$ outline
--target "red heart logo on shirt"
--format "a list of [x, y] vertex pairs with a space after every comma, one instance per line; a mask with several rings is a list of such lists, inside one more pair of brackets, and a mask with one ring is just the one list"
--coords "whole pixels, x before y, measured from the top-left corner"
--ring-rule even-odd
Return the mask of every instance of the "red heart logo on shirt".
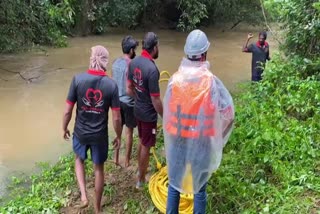
[[102, 97], [102, 93], [101, 90], [97, 89], [97, 90], [90, 88], [86, 91], [86, 97], [87, 99], [90, 103], [95, 105], [96, 104], [100, 101], [101, 101]]

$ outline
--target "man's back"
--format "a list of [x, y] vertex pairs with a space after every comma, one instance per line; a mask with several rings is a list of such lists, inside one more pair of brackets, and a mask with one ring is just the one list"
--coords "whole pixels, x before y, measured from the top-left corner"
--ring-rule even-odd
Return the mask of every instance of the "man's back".
[[225, 121], [232, 119], [234, 115], [232, 98], [220, 80], [209, 71], [209, 64], [205, 62], [194, 62], [190, 60], [184, 59], [179, 67], [179, 71], [174, 74], [170, 80], [164, 98], [164, 115], [163, 120], [167, 162], [169, 169], [169, 173], [170, 185], [176, 189], [183, 192], [193, 192], [185, 188], [183, 184], [184, 177], [187, 172], [184, 170], [187, 164], [191, 164], [192, 174], [194, 180], [193, 189], [196, 193], [201, 188], [211, 175], [212, 171], [219, 167], [222, 156], [222, 149], [229, 135], [229, 128], [224, 135], [225, 125]]
[[157, 119], [157, 113], [152, 103], [151, 96], [160, 96], [159, 82], [158, 84], [160, 74], [156, 66], [151, 57], [146, 54], [141, 56], [139, 56], [132, 60], [129, 67], [129, 71], [128, 80], [133, 82], [135, 89], [136, 96], [135, 105], [134, 109], [136, 118], [142, 121], [147, 122], [155, 122]]
[[108, 149], [109, 145], [108, 138], [108, 115], [109, 107], [113, 107], [112, 116], [112, 120], [116, 137], [113, 142], [114, 148], [118, 149], [121, 143], [121, 121], [118, 88], [116, 84], [113, 80], [106, 76], [106, 69], [108, 65], [109, 53], [107, 49], [100, 45], [91, 47], [89, 70], [85, 73], [78, 74], [73, 77], [67, 98], [63, 119], [63, 136], [66, 141], [70, 138], [70, 133], [68, 125], [72, 117], [72, 112], [76, 102], [76, 119], [72, 141], [72, 145], [75, 156], [75, 172], [81, 197], [81, 202], [80, 206], [84, 208], [89, 206], [89, 201], [87, 195], [85, 177], [85, 160], [88, 159], [88, 150], [90, 150], [90, 156], [94, 166], [95, 182], [95, 192], [94, 213], [102, 213], [101, 201], [102, 197], [104, 180], [104, 164], [108, 156]]
[[118, 86], [119, 94], [119, 98], [121, 102], [126, 104], [129, 106], [134, 106], [134, 98], [131, 97], [126, 94], [126, 86], [128, 71], [128, 69], [131, 59], [122, 57], [118, 57], [114, 62], [112, 66], [112, 76], [113, 78], [116, 82]]
[[69, 103], [77, 103], [77, 114], [75, 124], [74, 133], [81, 141], [85, 141], [91, 143], [95, 143], [96, 141], [105, 140], [107, 136], [108, 126], [108, 111], [110, 107], [115, 108], [119, 108], [118, 89], [116, 83], [110, 78], [105, 75], [105, 72], [99, 71], [92, 71], [90, 70], [86, 73], [82, 73], [74, 76], [69, 92], [68, 99], [67, 97]]

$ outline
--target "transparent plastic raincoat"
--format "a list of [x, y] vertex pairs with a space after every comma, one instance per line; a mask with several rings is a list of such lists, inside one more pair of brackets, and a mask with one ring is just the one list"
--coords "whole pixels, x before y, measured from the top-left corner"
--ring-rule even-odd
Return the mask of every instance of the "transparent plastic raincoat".
[[209, 71], [209, 62], [205, 62], [191, 61], [184, 58], [181, 63], [179, 70], [170, 78], [164, 98], [164, 107], [163, 126], [165, 141], [166, 158], [168, 167], [169, 184], [181, 193], [197, 193], [200, 189], [209, 179], [212, 173], [219, 167], [222, 157], [222, 151], [224, 146], [227, 142], [233, 128], [234, 108], [232, 97], [221, 81]]

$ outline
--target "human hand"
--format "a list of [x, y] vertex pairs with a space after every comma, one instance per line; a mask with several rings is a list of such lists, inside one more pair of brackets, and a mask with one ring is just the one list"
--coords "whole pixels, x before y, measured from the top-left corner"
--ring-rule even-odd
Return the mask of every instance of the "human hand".
[[113, 142], [113, 148], [117, 150], [119, 150], [121, 145], [121, 141], [120, 138], [116, 137], [113, 141], [112, 144]]
[[70, 136], [70, 131], [67, 129], [62, 132], [64, 132], [63, 137], [65, 140], [69, 140]]
[[[112, 146], [116, 149], [114, 151], [114, 162], [116, 166], [120, 166], [119, 161], [119, 155], [120, 149], [118, 148], [119, 149], [115, 148], [115, 146], [116, 145]], [[114, 138], [113, 145], [115, 141], [118, 141], [115, 139]]]
[[248, 39], [249, 41], [252, 37], [253, 39], [253, 34], [251, 33], [249, 33], [248, 35]]

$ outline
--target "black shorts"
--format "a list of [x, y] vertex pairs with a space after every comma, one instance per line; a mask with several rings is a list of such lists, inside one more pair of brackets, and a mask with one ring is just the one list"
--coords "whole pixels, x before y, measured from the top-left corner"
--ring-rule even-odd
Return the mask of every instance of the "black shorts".
[[136, 119], [134, 115], [134, 107], [128, 106], [127, 104], [120, 102], [121, 117], [122, 121], [122, 125], [126, 125], [126, 127], [131, 128], [135, 128], [137, 125]]

